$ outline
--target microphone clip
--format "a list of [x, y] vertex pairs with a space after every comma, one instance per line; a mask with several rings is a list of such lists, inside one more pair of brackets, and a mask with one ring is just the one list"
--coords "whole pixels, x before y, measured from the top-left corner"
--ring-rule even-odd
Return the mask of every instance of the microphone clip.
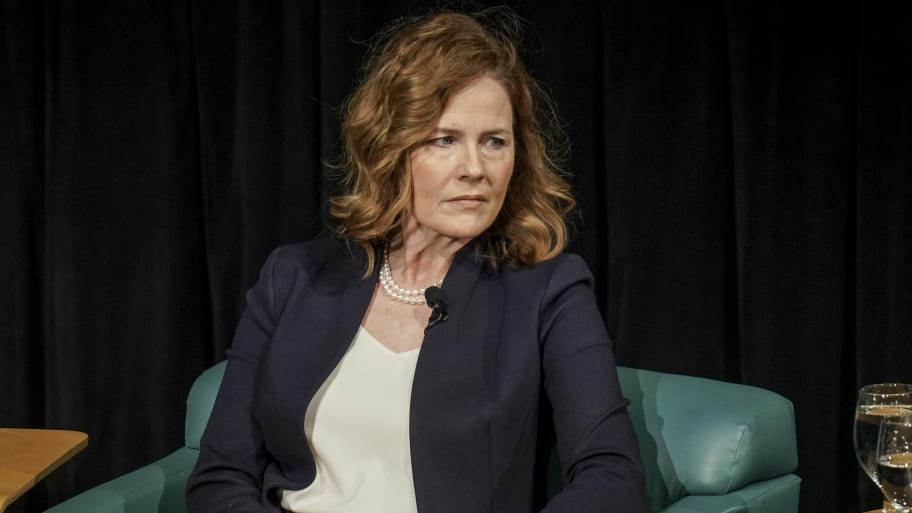
[[445, 292], [439, 287], [433, 286], [427, 288], [425, 292], [425, 298], [428, 305], [432, 310], [428, 323], [425, 329], [425, 333], [432, 327], [437, 324], [446, 321], [448, 317], [447, 309], [448, 305], [448, 300]]

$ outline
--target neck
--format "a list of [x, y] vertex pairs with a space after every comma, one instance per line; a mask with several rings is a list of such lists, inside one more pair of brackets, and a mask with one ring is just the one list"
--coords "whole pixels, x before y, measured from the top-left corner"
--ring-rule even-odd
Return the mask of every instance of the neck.
[[466, 245], [467, 241], [448, 239], [440, 237], [429, 240], [414, 232], [407, 233], [393, 241], [388, 250], [390, 267], [396, 281], [400, 286], [408, 288], [423, 288], [443, 278], [446, 274], [455, 257], [456, 253]]

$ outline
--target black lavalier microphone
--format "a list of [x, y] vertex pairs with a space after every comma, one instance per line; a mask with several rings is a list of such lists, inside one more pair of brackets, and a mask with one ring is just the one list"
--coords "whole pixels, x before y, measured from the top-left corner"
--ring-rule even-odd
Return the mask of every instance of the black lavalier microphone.
[[432, 310], [425, 332], [436, 324], [448, 320], [448, 315], [447, 310], [448, 302], [446, 293], [440, 288], [436, 286], [431, 286], [426, 289], [425, 294], [425, 298], [428, 305]]

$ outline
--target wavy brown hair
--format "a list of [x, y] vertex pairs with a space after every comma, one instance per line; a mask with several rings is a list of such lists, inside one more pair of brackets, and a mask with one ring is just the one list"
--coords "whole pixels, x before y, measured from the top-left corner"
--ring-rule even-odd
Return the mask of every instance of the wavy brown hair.
[[337, 166], [345, 192], [329, 200], [336, 235], [357, 241], [367, 252], [367, 274], [372, 271], [376, 263], [374, 247], [396, 236], [413, 203], [408, 154], [433, 131], [451, 96], [480, 76], [490, 76], [502, 82], [511, 99], [516, 147], [514, 168], [503, 207], [491, 227], [477, 238], [479, 253], [495, 263], [504, 262], [519, 266], [531, 265], [559, 254], [568, 243], [568, 229], [565, 219], [575, 205], [570, 187], [557, 162], [567, 146], [549, 97], [527, 72], [517, 53], [521, 23], [513, 12], [499, 8], [472, 15], [447, 12], [400, 20], [382, 33], [364, 64], [363, 79], [344, 106], [342, 127], [343, 149]]

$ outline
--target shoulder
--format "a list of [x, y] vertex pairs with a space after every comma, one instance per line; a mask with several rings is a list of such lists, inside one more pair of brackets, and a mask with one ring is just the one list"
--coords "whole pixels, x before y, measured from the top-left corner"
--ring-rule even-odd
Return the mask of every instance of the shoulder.
[[364, 256], [364, 252], [358, 245], [348, 240], [335, 238], [328, 236], [281, 246], [273, 250], [270, 260], [286, 265], [302, 264], [307, 266], [316, 265], [323, 265], [341, 260], [355, 263], [362, 263]]
[[585, 261], [578, 255], [570, 253], [562, 253], [552, 258], [530, 266], [520, 267], [513, 267], [507, 266], [503, 268], [503, 278], [507, 280], [515, 280], [536, 283], [545, 288], [550, 288], [576, 282], [583, 282], [589, 286], [592, 286], [592, 275]]
[[573, 275], [578, 275], [582, 274], [591, 276], [588, 266], [585, 262], [582, 257], [576, 254], [568, 253], [562, 253], [553, 258], [537, 264], [537, 266], [543, 266], [549, 270], [550, 274]]
[[491, 290], [500, 289], [505, 295], [506, 301], [542, 312], [556, 304], [561, 304], [568, 297], [575, 296], [594, 297], [594, 282], [593, 277], [585, 261], [576, 254], [562, 253], [552, 258], [529, 266], [517, 267], [504, 265], [489, 275]]
[[278, 284], [300, 283], [302, 279], [313, 285], [321, 282], [340, 283], [359, 280], [362, 276], [365, 266], [365, 253], [359, 245], [347, 240], [329, 237], [321, 237], [312, 240], [280, 246], [273, 251], [263, 267], [263, 273], [269, 273], [272, 280]]
[[[605, 339], [603, 323], [595, 295], [593, 277], [585, 261], [578, 254], [562, 253], [550, 259], [525, 267], [504, 267], [499, 270], [497, 281], [503, 292], [503, 301], [508, 312], [512, 312], [510, 319], [521, 318], [535, 326], [539, 343], [544, 344], [553, 333], [576, 333], [586, 341]], [[490, 289], [494, 290], [499, 287], [493, 284]]]

